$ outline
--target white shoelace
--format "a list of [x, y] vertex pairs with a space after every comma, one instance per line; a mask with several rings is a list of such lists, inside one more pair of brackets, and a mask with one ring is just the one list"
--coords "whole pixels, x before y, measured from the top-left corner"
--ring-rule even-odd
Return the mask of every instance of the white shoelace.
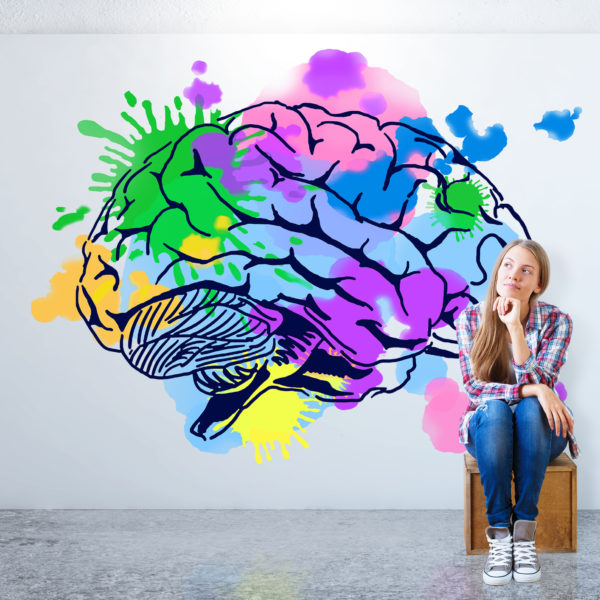
[[512, 550], [512, 536], [508, 536], [500, 540], [494, 539], [489, 540], [490, 548], [489, 567], [511, 565], [513, 557]]
[[537, 554], [534, 541], [520, 541], [514, 543], [514, 563], [517, 564], [521, 563], [526, 565], [530, 565], [534, 566], [536, 564]]

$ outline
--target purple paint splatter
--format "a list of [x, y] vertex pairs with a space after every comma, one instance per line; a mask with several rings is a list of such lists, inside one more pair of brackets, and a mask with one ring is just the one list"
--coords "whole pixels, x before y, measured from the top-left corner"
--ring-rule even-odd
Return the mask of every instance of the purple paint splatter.
[[561, 401], [565, 401], [567, 397], [567, 392], [565, 387], [563, 383], [562, 382], [558, 382], [555, 386], [555, 390], [557, 394]]
[[195, 74], [200, 75], [206, 73], [207, 69], [207, 64], [203, 61], [198, 60], [193, 63], [192, 68], [192, 72]]
[[316, 53], [311, 57], [308, 71], [302, 80], [312, 92], [324, 98], [337, 95], [340, 91], [366, 87], [362, 71], [367, 65], [367, 61], [363, 55], [357, 52], [348, 53], [338, 50], [323, 50]]
[[367, 93], [362, 96], [360, 103], [360, 108], [364, 111], [374, 116], [384, 113], [387, 107], [387, 103], [383, 95], [379, 93]]
[[216, 84], [204, 82], [197, 78], [193, 81], [192, 86], [184, 88], [184, 95], [193, 105], [201, 105], [203, 109], [207, 109], [221, 101], [222, 93], [220, 87]]

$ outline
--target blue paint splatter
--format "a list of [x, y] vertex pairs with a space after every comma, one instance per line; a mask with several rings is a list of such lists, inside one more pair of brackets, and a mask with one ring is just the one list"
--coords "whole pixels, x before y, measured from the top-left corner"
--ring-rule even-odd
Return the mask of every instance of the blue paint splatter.
[[461, 152], [470, 162], [487, 161], [493, 159], [503, 150], [507, 143], [507, 137], [501, 124], [496, 124], [485, 129], [485, 133], [482, 135], [478, 133], [473, 124], [472, 118], [473, 114], [467, 106], [461, 105], [454, 111], [446, 117], [446, 122], [454, 135], [460, 138], [464, 138], [463, 145]]
[[[416, 368], [411, 373], [410, 379], [406, 384], [403, 389], [411, 394], [424, 395], [426, 386], [434, 379], [447, 376], [448, 366], [446, 362], [440, 357], [427, 355], [424, 354], [419, 356]], [[396, 370], [399, 382], [403, 380], [404, 372], [404, 363], [408, 361], [400, 361]]]
[[190, 432], [190, 428], [208, 402], [208, 398], [205, 394], [200, 401], [198, 391], [191, 376], [163, 380], [165, 390], [174, 401], [178, 412], [186, 416], [185, 425], [185, 435], [189, 442], [196, 447], [204, 451], [209, 451], [218, 454], [224, 454], [243, 444], [239, 433], [229, 430], [215, 439], [204, 441]]
[[533, 125], [536, 130], [541, 129], [547, 131], [549, 137], [558, 141], [563, 141], [571, 137], [575, 128], [574, 120], [579, 118], [582, 111], [581, 107], [576, 107], [571, 114], [568, 109], [562, 110], [549, 111], [545, 112], [541, 121]]

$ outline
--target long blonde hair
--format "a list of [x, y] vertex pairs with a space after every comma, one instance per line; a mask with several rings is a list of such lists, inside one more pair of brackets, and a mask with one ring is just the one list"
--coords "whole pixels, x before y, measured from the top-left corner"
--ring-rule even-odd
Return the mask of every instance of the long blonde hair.
[[498, 272], [506, 254], [512, 247], [519, 245], [529, 250], [535, 257], [539, 265], [539, 282], [540, 292], [532, 293], [529, 300], [530, 312], [536, 304], [538, 299], [548, 287], [550, 273], [550, 263], [547, 253], [540, 244], [532, 240], [524, 239], [516, 239], [506, 245], [498, 256], [489, 280], [488, 290], [484, 302], [481, 307], [481, 317], [480, 326], [476, 334], [470, 356], [471, 362], [475, 376], [482, 380], [487, 382], [510, 383], [510, 353], [506, 336], [506, 326], [500, 319], [497, 312], [492, 309], [495, 300], [499, 295], [496, 290]]

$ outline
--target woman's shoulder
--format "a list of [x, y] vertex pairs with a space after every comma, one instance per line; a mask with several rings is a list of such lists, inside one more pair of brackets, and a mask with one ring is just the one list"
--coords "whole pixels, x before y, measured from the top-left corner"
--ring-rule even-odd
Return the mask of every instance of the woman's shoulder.
[[550, 303], [538, 300], [535, 307], [535, 320], [537, 328], [541, 328], [545, 325], [553, 325], [556, 323], [563, 323], [565, 326], [572, 327], [572, 320], [569, 314], [561, 309], [557, 306]]
[[557, 306], [550, 303], [544, 301], [538, 300], [536, 303], [536, 310], [542, 314], [546, 316], [555, 315], [562, 315], [569, 316], [568, 314]]
[[470, 302], [466, 305], [464, 309], [460, 312], [457, 318], [458, 321], [464, 321], [471, 322], [474, 320], [478, 322], [481, 316], [483, 301], [478, 303]]

